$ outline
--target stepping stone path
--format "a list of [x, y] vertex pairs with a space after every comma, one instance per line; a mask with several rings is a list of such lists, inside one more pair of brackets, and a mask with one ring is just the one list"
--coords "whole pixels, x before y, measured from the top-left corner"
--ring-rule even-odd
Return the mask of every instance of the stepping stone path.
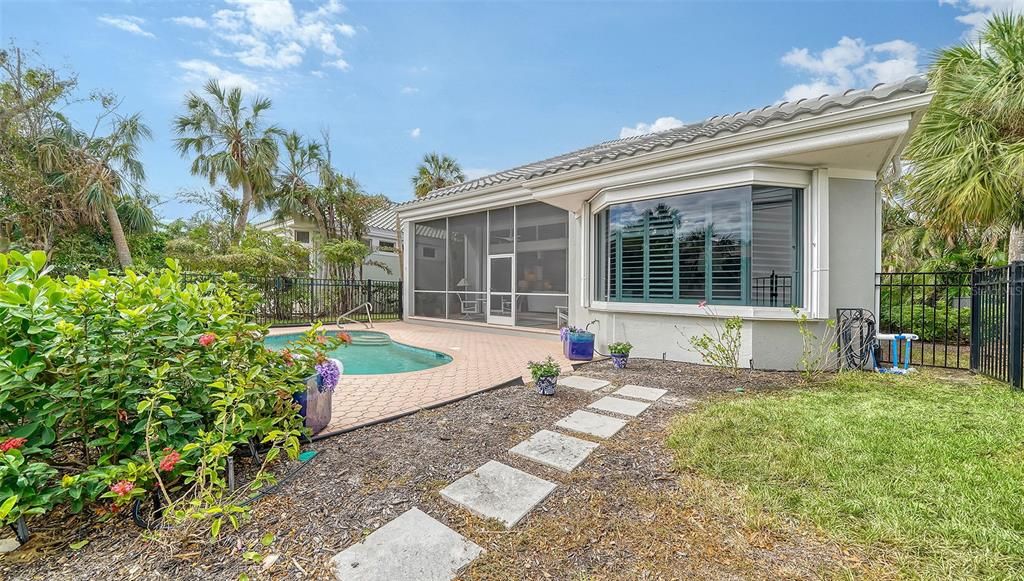
[[626, 385], [613, 393], [613, 395], [651, 401], [655, 401], [667, 393], [667, 390], [662, 389], [645, 387], [633, 385]]
[[627, 424], [626, 420], [611, 417], [582, 410], [577, 410], [568, 416], [556, 422], [556, 426], [569, 430], [587, 434], [601, 438], [609, 438], [613, 436]]
[[508, 451], [512, 454], [526, 458], [546, 466], [568, 473], [582, 463], [599, 444], [592, 442], [546, 430], [542, 430]]
[[590, 378], [582, 376], [568, 376], [558, 380], [558, 385], [578, 389], [589, 392], [595, 391], [609, 385], [609, 381]]
[[[484, 552], [482, 548], [418, 509], [413, 508], [333, 557], [331, 563], [337, 579], [345, 581], [386, 581], [401, 579], [448, 581], [456, 577], [459, 571]], [[496, 461], [492, 460], [441, 490], [442, 497], [480, 517], [497, 519], [510, 529], [555, 490], [556, 484]], [[600, 444], [547, 430], [542, 430], [511, 449], [510, 453], [568, 473], [582, 463]], [[620, 397], [606, 396], [590, 404], [590, 408], [633, 417], [637, 416], [665, 394], [665, 390], [627, 384], [612, 394]], [[602, 438], [613, 437], [629, 421], [579, 409], [555, 423], [557, 427]], [[558, 381], [559, 385], [593, 392], [610, 385], [608, 381], [570, 375]]]
[[647, 409], [652, 404], [648, 403], [633, 401], [610, 396], [606, 396], [590, 404], [588, 407], [604, 411], [635, 417]]
[[442, 497], [483, 518], [493, 518], [502, 522], [510, 529], [556, 488], [556, 484], [493, 460], [441, 490]]
[[485, 551], [480, 547], [414, 507], [372, 533], [362, 541], [337, 554], [331, 561], [337, 579], [347, 581], [388, 581], [403, 579], [447, 581], [455, 577], [459, 571]]

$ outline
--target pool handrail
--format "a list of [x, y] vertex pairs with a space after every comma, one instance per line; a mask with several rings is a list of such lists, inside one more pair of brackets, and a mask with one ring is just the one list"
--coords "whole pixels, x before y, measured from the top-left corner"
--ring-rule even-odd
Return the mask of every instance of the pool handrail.
[[[343, 320], [353, 323], [362, 324], [368, 329], [374, 328], [371, 316], [372, 308], [372, 304], [368, 301], [353, 308], [339, 316], [336, 321], [336, 325], [340, 327], [343, 325]], [[366, 322], [362, 322], [348, 317], [349, 314], [365, 308], [366, 312]]]

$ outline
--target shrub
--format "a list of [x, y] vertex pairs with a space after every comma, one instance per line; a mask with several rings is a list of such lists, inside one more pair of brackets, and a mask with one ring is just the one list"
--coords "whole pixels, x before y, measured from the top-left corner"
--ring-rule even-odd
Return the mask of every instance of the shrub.
[[705, 328], [703, 334], [688, 337], [689, 345], [701, 356], [706, 364], [725, 368], [731, 374], [736, 376], [739, 372], [739, 360], [742, 343], [742, 335], [743, 319], [738, 316], [726, 318], [723, 324], [719, 325], [719, 317], [716, 311], [704, 301], [700, 301], [699, 307], [712, 317], [713, 324], [710, 329]]
[[[320, 344], [312, 331], [286, 353], [271, 352], [261, 344], [267, 329], [250, 322], [248, 314], [259, 298], [229, 273], [216, 283], [184, 284], [176, 263], [169, 260], [167, 269], [143, 276], [129, 270], [119, 278], [99, 270], [84, 278], [53, 279], [46, 274], [44, 253], [0, 255], [0, 498], [17, 498], [0, 518], [6, 524], [66, 502], [74, 512], [99, 499], [111, 499], [118, 505], [155, 491], [178, 504], [168, 513], [205, 522], [215, 532], [224, 516], [236, 524], [235, 512], [218, 506], [226, 502], [223, 472], [229, 456], [242, 444], [261, 443], [269, 447], [266, 457], [271, 461], [283, 450], [296, 454], [303, 428], [290, 394], [301, 390], [323, 350], [337, 346], [337, 338]], [[25, 437], [24, 446], [3, 452], [4, 442]], [[253, 484], [257, 487], [267, 480], [261, 470]], [[172, 500], [171, 488], [189, 491]]]
[[901, 332], [917, 334], [924, 342], [944, 342], [968, 345], [970, 338], [971, 312], [969, 308], [959, 308], [941, 303], [935, 306], [914, 304], [912, 309], [910, 304], [896, 304], [882, 308], [880, 315], [880, 328], [894, 333]]

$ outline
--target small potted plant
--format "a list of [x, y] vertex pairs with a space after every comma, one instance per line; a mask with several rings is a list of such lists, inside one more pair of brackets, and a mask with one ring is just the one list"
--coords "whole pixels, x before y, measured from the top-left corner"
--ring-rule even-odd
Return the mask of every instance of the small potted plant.
[[557, 379], [560, 373], [560, 365], [549, 355], [544, 361], [538, 362], [530, 361], [528, 365], [538, 393], [541, 395], [552, 396], [555, 394], [555, 390]]
[[611, 356], [612, 362], [615, 368], [622, 369], [626, 367], [628, 363], [629, 356], [632, 346], [629, 342], [616, 342], [608, 345], [609, 352]]

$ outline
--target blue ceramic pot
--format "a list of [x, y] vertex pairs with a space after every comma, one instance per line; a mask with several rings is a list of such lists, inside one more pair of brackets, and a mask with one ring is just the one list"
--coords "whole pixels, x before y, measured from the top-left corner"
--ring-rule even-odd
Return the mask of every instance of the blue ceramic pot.
[[545, 377], [541, 377], [536, 380], [536, 388], [539, 395], [551, 396], [555, 395], [555, 391], [557, 380], [557, 376], [547, 376]]
[[618, 369], [622, 369], [627, 366], [628, 362], [629, 354], [611, 354], [611, 359], [614, 367]]

